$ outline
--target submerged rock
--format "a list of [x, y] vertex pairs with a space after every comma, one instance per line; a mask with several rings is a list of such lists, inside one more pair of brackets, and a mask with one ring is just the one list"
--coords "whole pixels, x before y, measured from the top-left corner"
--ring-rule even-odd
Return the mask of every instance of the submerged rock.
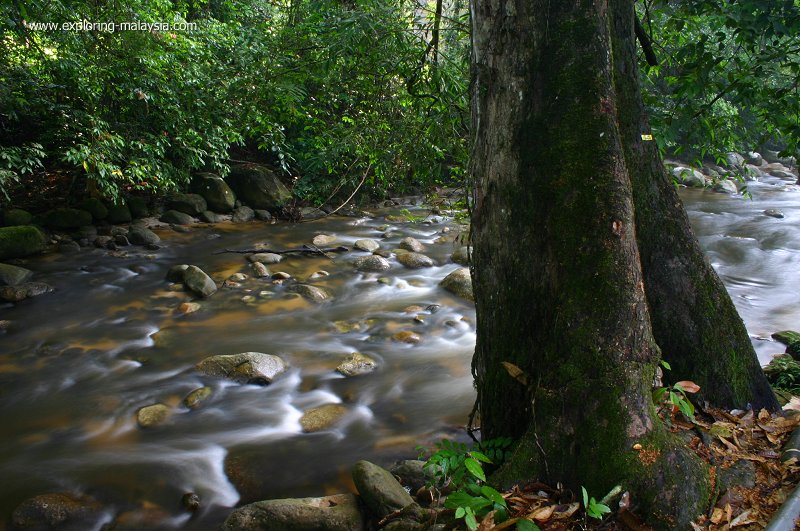
[[99, 516], [101, 506], [99, 502], [90, 496], [67, 493], [49, 493], [36, 496], [22, 502], [13, 512], [11, 516], [11, 522], [14, 529], [78, 529], [82, 528], [89, 529], [94, 527], [94, 522]]
[[210, 398], [212, 394], [212, 388], [205, 386], [191, 391], [183, 400], [183, 404], [190, 409], [196, 409], [202, 406], [202, 404]]
[[263, 385], [267, 385], [287, 369], [285, 362], [277, 356], [256, 352], [246, 352], [232, 355], [217, 355], [206, 358], [196, 365], [195, 369], [204, 374], [211, 376], [223, 377], [241, 383]]
[[417, 253], [421, 253], [425, 251], [425, 246], [420, 242], [416, 239], [412, 237], [407, 237], [402, 239], [399, 243], [398, 247], [409, 251]]
[[311, 433], [321, 431], [330, 427], [343, 417], [347, 412], [347, 408], [340, 404], [325, 404], [325, 405], [305, 411], [300, 420], [301, 426], [304, 432]]
[[474, 296], [470, 272], [468, 268], [459, 268], [449, 274], [441, 281], [439, 285], [446, 290], [458, 296], [474, 302]]
[[0, 263], [0, 286], [16, 286], [28, 281], [32, 277], [33, 272], [25, 268], [8, 264]]
[[356, 249], [371, 253], [379, 249], [380, 245], [376, 240], [370, 239], [360, 239], [355, 241], [353, 247]]
[[43, 282], [29, 282], [15, 286], [5, 286], [0, 289], [0, 299], [10, 302], [19, 302], [23, 300], [55, 291], [53, 287]]
[[360, 271], [381, 271], [390, 269], [391, 267], [390, 263], [383, 257], [376, 255], [370, 255], [364, 256], [358, 258], [353, 261], [353, 265]]
[[396, 259], [403, 265], [408, 268], [413, 269], [432, 267], [436, 265], [434, 261], [426, 255], [415, 252], [409, 252], [407, 253], [399, 254]]
[[462, 246], [452, 253], [451, 258], [452, 262], [462, 265], [467, 266], [471, 265], [471, 248], [467, 246]]
[[142, 428], [152, 428], [164, 424], [170, 417], [172, 412], [169, 407], [160, 403], [146, 406], [139, 409], [136, 414], [136, 418], [138, 425]]
[[284, 256], [274, 253], [256, 253], [247, 257], [247, 260], [251, 262], [260, 262], [264, 264], [275, 264], [281, 262]]
[[767, 216], [779, 219], [783, 219], [785, 217], [783, 212], [781, 210], [777, 209], [767, 209], [763, 211], [763, 214]]
[[204, 298], [208, 297], [217, 291], [217, 287], [213, 280], [203, 271], [195, 265], [190, 265], [184, 270], [183, 277], [183, 282], [187, 289]]
[[320, 287], [307, 284], [294, 284], [288, 288], [288, 291], [300, 294], [301, 296], [310, 301], [316, 303], [321, 303], [331, 299], [333, 297], [328, 290]]
[[148, 228], [142, 224], [133, 224], [130, 228], [127, 237], [131, 244], [138, 245], [145, 245], [156, 244], [160, 242], [160, 237]]
[[417, 334], [413, 332], [409, 331], [401, 331], [392, 335], [392, 339], [395, 341], [400, 342], [411, 344], [416, 344], [421, 341], [421, 337]]
[[335, 369], [340, 373], [346, 376], [355, 376], [369, 373], [375, 370], [377, 363], [371, 358], [358, 352], [353, 352]]
[[236, 531], [241, 530], [266, 531], [362, 531], [365, 527], [364, 519], [360, 512], [357, 497], [352, 494], [339, 494], [318, 498], [283, 499], [260, 501], [239, 508], [233, 511], [222, 525], [222, 531]]
[[337, 237], [333, 235], [321, 234], [316, 236], [312, 239], [312, 243], [317, 246], [322, 247], [327, 246], [333, 243], [337, 240]]

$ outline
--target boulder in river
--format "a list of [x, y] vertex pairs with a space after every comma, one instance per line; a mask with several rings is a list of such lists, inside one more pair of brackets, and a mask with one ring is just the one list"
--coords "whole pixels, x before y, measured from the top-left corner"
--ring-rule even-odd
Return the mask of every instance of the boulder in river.
[[258, 253], [247, 256], [247, 260], [251, 262], [260, 262], [264, 264], [276, 264], [282, 261], [283, 257], [282, 255], [274, 253]]
[[793, 181], [797, 180], [798, 177], [789, 171], [778, 169], [773, 169], [768, 171], [769, 174], [784, 180]]
[[724, 179], [717, 182], [713, 185], [712, 189], [717, 192], [724, 193], [738, 193], [738, 189], [736, 185], [732, 180], [728, 179]]
[[312, 243], [317, 246], [322, 247], [328, 246], [333, 243], [336, 242], [337, 238], [335, 235], [319, 234], [312, 239]]
[[275, 210], [287, 204], [292, 198], [291, 192], [283, 185], [274, 172], [262, 165], [248, 163], [231, 167], [231, 172], [227, 179], [228, 183], [242, 203], [253, 208], [271, 210]]
[[365, 527], [364, 519], [361, 514], [356, 496], [352, 494], [339, 494], [317, 498], [281, 499], [260, 501], [235, 509], [228, 517], [221, 527], [221, 531], [236, 531], [241, 530], [264, 531], [362, 531]]
[[347, 412], [347, 408], [340, 404], [327, 404], [305, 411], [300, 420], [301, 426], [304, 432], [311, 433], [321, 431], [330, 427], [343, 417]]
[[358, 352], [353, 352], [339, 364], [336, 370], [340, 373], [346, 376], [355, 376], [365, 374], [374, 371], [377, 365], [374, 359]]
[[705, 187], [707, 183], [703, 174], [696, 170], [682, 166], [673, 167], [672, 173], [678, 183], [683, 184], [688, 187], [693, 187], [700, 188]]
[[270, 277], [271, 273], [267, 267], [263, 263], [259, 262], [252, 262], [251, 266], [253, 270], [253, 275], [257, 278], [261, 278]]
[[474, 302], [474, 296], [470, 272], [468, 268], [459, 268], [447, 275], [439, 284], [444, 289], [458, 296]]
[[137, 219], [144, 218], [150, 215], [150, 211], [149, 207], [148, 202], [145, 198], [137, 196], [132, 196], [127, 199], [127, 205], [132, 217]]
[[0, 289], [0, 299], [10, 302], [19, 302], [23, 300], [45, 294], [54, 291], [53, 287], [43, 282], [30, 282], [14, 286], [5, 286]]
[[763, 214], [767, 216], [779, 219], [783, 219], [785, 217], [783, 212], [781, 210], [777, 209], [767, 209], [763, 211]]
[[747, 158], [747, 162], [752, 165], [759, 166], [764, 164], [764, 160], [761, 154], [757, 152], [751, 152], [746, 153]]
[[96, 527], [95, 523], [100, 515], [101, 507], [100, 503], [90, 496], [70, 493], [49, 493], [36, 496], [22, 502], [13, 512], [11, 516], [12, 529], [90, 529]]
[[773, 339], [787, 346], [786, 352], [792, 355], [796, 359], [800, 359], [800, 333], [795, 331], [787, 330], [778, 332], [772, 334]]
[[160, 237], [144, 225], [142, 224], [132, 224], [127, 235], [129, 242], [135, 245], [145, 245], [156, 244], [160, 242]]
[[363, 256], [355, 259], [353, 263], [356, 269], [360, 271], [381, 271], [390, 269], [391, 265], [385, 258], [377, 255], [369, 255], [367, 256]]
[[380, 244], [376, 240], [370, 239], [360, 239], [355, 241], [353, 247], [359, 250], [372, 253], [380, 248]]
[[286, 370], [287, 366], [281, 358], [268, 354], [256, 352], [247, 352], [231, 355], [217, 355], [206, 358], [194, 367], [198, 371], [209, 376], [223, 377], [241, 383], [264, 385], [271, 383], [275, 378]]
[[203, 298], [208, 297], [217, 291], [217, 287], [213, 280], [203, 271], [198, 266], [190, 265], [184, 270], [183, 277], [183, 283], [189, 290]]
[[23, 209], [13, 208], [3, 212], [3, 225], [8, 226], [28, 225], [33, 221], [33, 215]]
[[240, 206], [233, 211], [232, 220], [235, 223], [246, 223], [252, 221], [255, 217], [255, 213], [253, 209], [247, 206]]
[[471, 248], [467, 246], [463, 246], [456, 249], [451, 256], [451, 260], [455, 263], [466, 266], [469, 266], [471, 262]]
[[413, 269], [432, 267], [436, 265], [434, 261], [426, 255], [416, 252], [408, 252], [406, 253], [398, 254], [397, 259], [401, 264], [408, 268]]
[[99, 199], [94, 197], [90, 197], [83, 200], [79, 205], [82, 210], [89, 212], [94, 220], [104, 220], [108, 215], [108, 209], [104, 203]]
[[127, 204], [123, 199], [118, 202], [108, 206], [108, 213], [106, 220], [110, 223], [114, 224], [129, 223], [133, 218], [131, 211]]
[[189, 225], [193, 223], [194, 219], [188, 214], [174, 210], [167, 210], [160, 216], [159, 220], [162, 222], [171, 224], [176, 225]]
[[399, 243], [398, 247], [409, 251], [417, 253], [421, 253], [425, 251], [425, 246], [420, 242], [416, 239], [412, 237], [404, 237]]
[[327, 289], [308, 284], [294, 284], [288, 288], [288, 291], [300, 294], [301, 296], [310, 301], [316, 303], [321, 303], [331, 299], [332, 295]]
[[45, 247], [45, 236], [37, 227], [27, 225], [0, 228], [0, 260], [23, 257], [41, 252]]
[[167, 208], [193, 216], [196, 216], [208, 209], [206, 201], [201, 195], [189, 193], [189, 194], [178, 193], [172, 195], [167, 198], [166, 205]]
[[0, 263], [0, 286], [16, 286], [28, 281], [33, 274], [33, 272], [25, 268], [8, 264]]
[[146, 429], [162, 425], [168, 420], [172, 413], [172, 410], [167, 406], [160, 403], [159, 403], [141, 407], [136, 414], [136, 419], [139, 426]]
[[198, 173], [192, 181], [191, 190], [200, 195], [206, 200], [208, 209], [214, 212], [225, 213], [229, 213], [234, 209], [236, 200], [235, 194], [228, 184], [220, 177], [212, 173]]
[[202, 221], [208, 223], [219, 223], [225, 220], [225, 217], [222, 215], [209, 210], [207, 210], [200, 213], [198, 217]]
[[85, 210], [72, 208], [57, 208], [46, 212], [43, 216], [43, 222], [45, 226], [54, 229], [68, 230], [77, 228], [86, 225], [92, 224], [92, 215]]
[[381, 519], [391, 514], [406, 508], [412, 509], [418, 506], [409, 494], [390, 472], [368, 461], [362, 460], [356, 463], [351, 471], [354, 483], [362, 500], [372, 514]]
[[743, 156], [737, 153], [733, 152], [728, 152], [725, 157], [728, 167], [734, 168], [744, 166], [745, 160]]
[[167, 272], [166, 279], [171, 282], [183, 282], [184, 275], [189, 266], [190, 265], [184, 264], [179, 264], [171, 267]]

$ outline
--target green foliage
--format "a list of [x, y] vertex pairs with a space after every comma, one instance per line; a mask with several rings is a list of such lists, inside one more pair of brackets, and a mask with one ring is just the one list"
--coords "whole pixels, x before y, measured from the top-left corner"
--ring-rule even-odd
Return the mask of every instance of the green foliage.
[[[672, 409], [676, 408], [688, 418], [694, 422], [695, 406], [688, 400], [687, 393], [696, 393], [700, 388], [694, 382], [688, 381], [680, 381], [675, 383], [670, 387], [662, 387], [656, 388], [653, 392], [653, 399], [655, 404], [663, 406], [668, 406]], [[662, 359], [661, 366], [668, 370], [671, 370], [670, 364]]]
[[603, 519], [604, 515], [610, 513], [611, 509], [608, 506], [601, 502], [596, 501], [594, 497], [589, 497], [587, 490], [583, 486], [582, 488], [583, 502], [586, 513], [589, 517], [601, 520]]
[[759, 0], [726, 1], [722, 0], [691, 0], [684, 2], [657, 2], [646, 0], [636, 4], [645, 29], [651, 36], [659, 62], [658, 66], [647, 65], [642, 58], [642, 87], [656, 141], [663, 151], [717, 159], [728, 150], [742, 151], [765, 145], [772, 148], [781, 147], [792, 153], [797, 152], [800, 126], [796, 118], [800, 109], [800, 95], [796, 81], [800, 68], [800, 7], [792, 1], [766, 2]]
[[774, 388], [788, 392], [794, 395], [800, 394], [800, 364], [795, 359], [788, 355], [782, 355], [775, 358], [763, 369], [770, 383]]
[[20, 176], [28, 174], [33, 174], [35, 170], [43, 168], [42, 160], [45, 156], [42, 145], [35, 143], [30, 143], [20, 146], [0, 147], [0, 191], [8, 198], [8, 188], [11, 184], [20, 182]]
[[[446, 498], [445, 507], [454, 510], [457, 519], [463, 519], [467, 528], [474, 531], [478, 526], [478, 519], [495, 510], [495, 522], [507, 520], [507, 511], [505, 499], [498, 491], [486, 484], [486, 475], [482, 464], [500, 464], [505, 458], [512, 442], [511, 438], [500, 438], [482, 442], [477, 447], [469, 448], [466, 444], [453, 442], [443, 439], [435, 444], [437, 450], [429, 457], [424, 466], [434, 478], [428, 486], [437, 487], [452, 486], [455, 490]], [[420, 449], [420, 459], [425, 453], [424, 449]]]

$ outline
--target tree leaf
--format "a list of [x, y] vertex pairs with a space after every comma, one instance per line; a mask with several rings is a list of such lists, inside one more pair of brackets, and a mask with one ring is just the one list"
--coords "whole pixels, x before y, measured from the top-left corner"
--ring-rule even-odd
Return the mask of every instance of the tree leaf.
[[528, 380], [527, 376], [523, 370], [516, 365], [512, 363], [505, 361], [501, 363], [506, 370], [510, 376], [522, 384], [526, 386], [528, 385]]
[[497, 490], [487, 485], [481, 487], [480, 491], [483, 496], [500, 505], [505, 506], [506, 502], [502, 495]]
[[696, 393], [700, 391], [700, 386], [695, 383], [691, 381], [680, 381], [673, 384], [677, 387], [685, 392], [690, 393]]
[[541, 531], [540, 527], [529, 520], [525, 519], [519, 519], [516, 524], [518, 531]]
[[476, 460], [472, 458], [469, 458], [464, 461], [464, 465], [471, 474], [482, 481], [486, 480], [485, 474], [480, 463]]

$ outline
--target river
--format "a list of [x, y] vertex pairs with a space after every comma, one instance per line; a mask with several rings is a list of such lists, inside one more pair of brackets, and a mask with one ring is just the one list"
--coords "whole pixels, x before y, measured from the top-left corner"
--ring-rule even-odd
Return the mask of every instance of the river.
[[[349, 467], [361, 457], [384, 463], [413, 455], [415, 446], [459, 433], [475, 399], [469, 367], [475, 338], [473, 305], [437, 287], [439, 281], [459, 266], [448, 261], [458, 229], [449, 217], [428, 216], [426, 221], [388, 222], [382, 216], [399, 212], [387, 208], [374, 217], [333, 217], [301, 224], [219, 224], [181, 233], [160, 229], [163, 247], [155, 252], [128, 246], [122, 254], [91, 248], [77, 254], [49, 254], [26, 261], [38, 279], [56, 287], [56, 292], [15, 305], [0, 306], [0, 319], [12, 323], [0, 337], [0, 530], [19, 502], [45, 492], [81, 491], [101, 501], [105, 509], [95, 521], [96, 530], [122, 512], [130, 519], [151, 518], [142, 528], [212, 529], [240, 499], [327, 494], [349, 489]], [[749, 330], [762, 363], [782, 348], [766, 338], [774, 331], [799, 327], [800, 189], [771, 176], [749, 185], [753, 198], [686, 189], [681, 194], [700, 241], [727, 286]], [[392, 269], [382, 273], [358, 273], [351, 264], [358, 251], [325, 256], [292, 255], [269, 268], [305, 281], [321, 270], [329, 274], [310, 280], [334, 293], [333, 301], [316, 305], [285, 291], [285, 286], [252, 277], [201, 302], [201, 310], [184, 316], [175, 309], [190, 296], [165, 281], [166, 270], [178, 263], [196, 264], [220, 282], [237, 273], [252, 274], [244, 254], [214, 254], [218, 250], [251, 248], [260, 243], [275, 250], [301, 246], [322, 233], [338, 236], [335, 245], [351, 246], [358, 238], [374, 238], [389, 251], [406, 235], [419, 239], [439, 266], [412, 271], [392, 260]], [[291, 368], [270, 386], [240, 385], [200, 375], [191, 368], [207, 355], [261, 351], [281, 356]], [[328, 403], [343, 403], [349, 412], [330, 430], [303, 434], [299, 420], [304, 410]], [[371, 374], [347, 378], [334, 371], [342, 359], [356, 350], [377, 359], [379, 368]], [[173, 413], [167, 425], [143, 431], [135, 422], [137, 409], [158, 402], [172, 406]], [[190, 391], [206, 384], [212, 388], [212, 396], [199, 410], [186, 409], [180, 402]], [[200, 495], [201, 508], [193, 515], [181, 508], [180, 498], [189, 491]], [[421, 339], [416, 345], [394, 341], [391, 336], [402, 331], [415, 332]], [[768, 208], [782, 209], [786, 219], [775, 219], [761, 213]], [[428, 212], [412, 206], [411, 213], [423, 218]], [[238, 490], [225, 473], [236, 474]], [[447, 242], [435, 243], [448, 229]]]

